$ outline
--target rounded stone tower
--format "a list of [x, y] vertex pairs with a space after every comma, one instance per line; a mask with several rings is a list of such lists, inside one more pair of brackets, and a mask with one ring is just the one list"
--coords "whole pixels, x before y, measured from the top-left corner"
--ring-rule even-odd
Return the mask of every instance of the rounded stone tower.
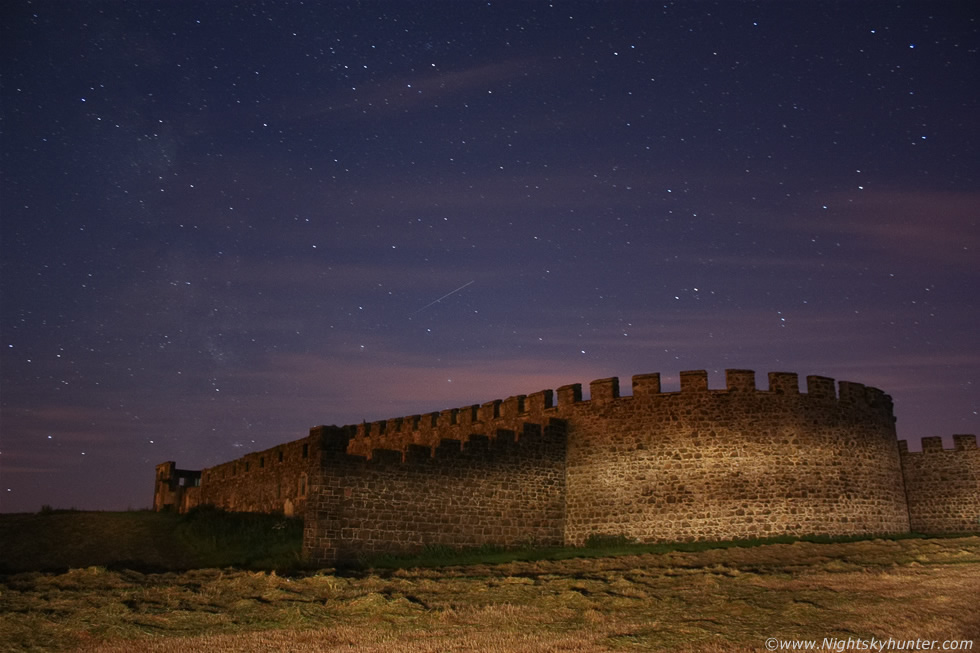
[[838, 394], [831, 378], [807, 376], [807, 393], [799, 393], [797, 374], [769, 373], [769, 390], [756, 390], [753, 371], [726, 370], [726, 389], [710, 390], [706, 371], [681, 372], [681, 392], [661, 393], [659, 373], [633, 377], [633, 396], [620, 397], [618, 378], [592, 381], [590, 401], [581, 401], [580, 386], [559, 388], [557, 412], [568, 424], [565, 544], [582, 545], [591, 534], [622, 535], [641, 541], [714, 540], [809, 534], [863, 534], [908, 532], [909, 522], [891, 400], [882, 391], [856, 383], [840, 382]]

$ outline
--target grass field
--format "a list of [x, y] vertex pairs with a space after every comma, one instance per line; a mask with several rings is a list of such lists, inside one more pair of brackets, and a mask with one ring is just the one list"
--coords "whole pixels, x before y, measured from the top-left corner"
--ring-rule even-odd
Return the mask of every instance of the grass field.
[[[518, 561], [421, 568], [371, 568], [342, 572], [275, 572], [225, 568], [194, 568], [186, 563], [215, 556], [200, 549], [202, 540], [220, 546], [223, 534], [167, 535], [150, 515], [103, 513], [138, 522], [156, 539], [144, 550], [155, 551], [153, 565], [106, 563], [58, 572], [19, 571], [0, 576], [0, 650], [128, 651], [607, 651], [763, 651], [766, 638], [823, 640], [829, 638], [972, 640], [980, 651], [980, 537], [883, 540], [823, 543], [806, 542], [585, 558]], [[60, 513], [34, 516], [0, 515], [0, 541], [5, 559], [12, 536], [11, 523], [24, 527], [34, 519], [71, 518]], [[56, 562], [58, 546], [39, 546], [49, 563]], [[66, 549], [78, 559], [84, 547], [77, 539]], [[128, 545], [131, 555], [144, 555], [135, 535]], [[189, 527], [171, 515], [170, 530]], [[34, 524], [30, 536], [41, 535], [45, 526]], [[218, 530], [230, 533], [241, 527], [222, 527]], [[102, 555], [117, 560], [127, 554]], [[48, 564], [52, 569], [74, 565]]]
[[186, 516], [146, 511], [114, 512], [88, 512], [68, 510], [43, 511], [37, 514], [0, 514], [0, 573], [23, 571], [57, 571], [94, 566], [145, 571], [175, 571], [206, 567], [233, 567], [269, 570], [295, 568], [301, 561], [302, 519], [269, 515], [227, 513], [206, 508], [193, 511]]

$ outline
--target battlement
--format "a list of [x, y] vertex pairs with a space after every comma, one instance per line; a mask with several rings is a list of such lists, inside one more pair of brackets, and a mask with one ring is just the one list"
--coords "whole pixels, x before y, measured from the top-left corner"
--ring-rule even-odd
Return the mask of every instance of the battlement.
[[[660, 373], [637, 374], [632, 377], [632, 397], [645, 397], [660, 395], [697, 394], [707, 392], [720, 393], [730, 392], [747, 393], [754, 392], [771, 395], [800, 395], [798, 374], [786, 372], [769, 372], [768, 377], [768, 389], [759, 389], [756, 384], [754, 370], [729, 369], [725, 371], [726, 388], [710, 389], [707, 370], [680, 371], [679, 376], [680, 392], [663, 392]], [[849, 403], [876, 406], [891, 402], [888, 396], [878, 389], [847, 381], [840, 381], [840, 395], [836, 392], [834, 379], [821, 376], [806, 376], [807, 395], [813, 398], [834, 400], [839, 399]], [[626, 397], [620, 395], [620, 381], [618, 376], [591, 381], [590, 386], [591, 401], [603, 402]], [[581, 384], [572, 384], [560, 387], [558, 407], [582, 401]]]
[[[488, 423], [498, 427], [520, 416], [517, 398], [502, 401], [498, 407], [486, 405], [487, 423], [479, 422], [479, 406], [469, 411], [443, 411], [401, 421], [391, 420], [345, 428], [319, 427], [312, 432], [321, 439], [325, 451], [311, 487], [312, 509], [307, 509], [304, 542], [312, 558], [327, 565], [366, 553], [417, 550], [433, 544], [471, 547], [492, 544], [512, 546], [533, 541], [548, 546], [562, 544], [565, 491], [566, 423], [553, 417], [540, 424], [518, 419], [513, 429], [497, 428], [485, 433], [474, 433], [474, 428], [484, 429]], [[422, 432], [421, 444], [392, 439], [407, 422]], [[462, 437], [434, 439], [442, 432], [466, 435]], [[389, 446], [368, 447], [384, 439]]]
[[455, 440], [464, 445], [471, 437], [481, 436], [493, 441], [499, 432], [514, 432], [519, 439], [528, 424], [546, 424], [549, 419], [566, 419], [575, 411], [622, 402], [688, 399], [696, 400], [708, 396], [726, 395], [781, 398], [796, 397], [802, 400], [837, 404], [843, 408], [878, 411], [892, 420], [892, 402], [890, 397], [879, 389], [843, 380], [835, 388], [835, 379], [821, 376], [806, 376], [806, 393], [800, 393], [798, 374], [785, 372], [769, 372], [767, 389], [758, 389], [753, 370], [731, 369], [725, 371], [725, 388], [711, 389], [706, 370], [683, 371], [679, 373], [680, 391], [663, 392], [660, 373], [635, 374], [631, 380], [632, 395], [620, 395], [620, 378], [612, 377], [594, 380], [589, 383], [590, 399], [583, 399], [582, 384], [576, 383], [496, 400], [433, 412], [369, 422], [343, 428], [350, 434], [347, 448], [338, 445], [329, 448], [346, 450], [349, 454], [372, 458], [375, 450], [389, 450], [404, 453], [410, 445], [419, 445], [435, 451], [443, 440]]
[[237, 511], [274, 513], [280, 512], [289, 516], [303, 513], [307, 492], [309, 469], [317, 462], [319, 454], [319, 440], [310, 436], [260, 451], [250, 452], [239, 458], [198, 471], [176, 469], [174, 461], [157, 465], [157, 479], [153, 506], [158, 510], [165, 509], [169, 506], [183, 513], [199, 505], [206, 504]]
[[618, 376], [577, 383], [452, 408], [344, 426], [315, 426], [308, 436], [197, 472], [178, 470], [172, 461], [158, 466], [156, 506], [185, 510], [202, 502], [233, 510], [305, 515], [304, 550], [309, 559], [326, 565], [360, 553], [405, 552], [431, 546], [509, 546], [535, 542], [545, 545], [580, 545], [596, 534], [619, 534], [641, 541], [748, 538], [792, 534], [858, 534], [900, 532], [942, 532], [975, 530], [980, 516], [980, 453], [975, 435], [954, 435], [954, 449], [943, 449], [941, 438], [922, 438], [922, 452], [908, 452], [908, 442], [896, 442], [892, 398], [877, 388], [821, 376], [772, 371], [759, 383], [753, 370], [727, 369], [721, 387], [712, 387], [707, 370], [686, 370], [667, 380], [678, 389], [665, 391], [661, 373], [632, 375], [628, 389]]
[[[517, 413], [511, 418], [494, 418], [486, 422], [476, 419], [458, 420], [459, 414], [446, 416], [451, 410], [424, 416], [433, 418], [421, 429], [422, 419], [415, 423], [415, 430], [404, 429], [405, 420], [389, 420], [338, 429], [315, 428], [310, 432], [324, 439], [323, 450], [337, 452], [375, 462], [415, 462], [423, 460], [453, 460], [462, 455], [470, 456], [488, 454], [543, 438], [554, 439], [555, 434], [564, 434], [565, 426], [563, 420], [552, 417], [536, 422], [521, 418], [522, 413]], [[398, 427], [391, 431], [386, 430], [386, 426], [393, 421]], [[497, 428], [510, 425], [514, 428]], [[372, 436], [374, 428], [380, 429]], [[477, 406], [473, 406], [475, 416]]]
[[908, 454], [914, 455], [919, 453], [926, 454], [940, 452], [963, 451], [974, 450], [978, 449], [976, 434], [953, 434], [954, 445], [954, 449], [945, 449], [943, 446], [942, 438], [938, 436], [921, 437], [921, 452], [915, 452], [909, 451], [907, 440], [901, 440], [898, 442], [899, 450], [903, 455]]
[[[679, 376], [680, 390], [675, 392], [663, 392], [660, 373], [637, 374], [632, 377], [632, 398], [648, 398], [658, 396], [695, 395], [703, 393], [756, 393], [760, 395], [804, 395], [814, 399], [835, 400], [848, 404], [875, 407], [891, 406], [891, 398], [879, 389], [848, 381], [839, 382], [839, 394], [835, 386], [835, 380], [827, 377], [811, 375], [806, 377], [807, 393], [800, 393], [798, 374], [786, 372], [768, 372], [768, 386], [765, 390], [757, 387], [754, 370], [726, 369], [725, 374], [725, 388], [710, 389], [708, 372], [704, 370], [680, 371]], [[590, 400], [582, 400], [581, 384], [568, 384], [557, 389], [558, 401], [556, 407], [551, 404], [552, 391], [548, 390], [536, 394], [547, 393], [548, 401], [545, 406], [560, 409], [574, 403], [585, 401], [601, 403], [619, 399], [630, 399], [629, 395], [620, 395], [620, 378], [610, 377], [589, 382]]]
[[944, 449], [942, 438], [935, 436], [921, 438], [921, 451], [913, 452], [908, 450], [908, 442], [904, 440], [898, 442], [899, 451], [906, 490], [911, 529], [915, 532], [937, 533], [942, 532], [953, 533], [974, 531], [980, 528], [980, 452], [975, 434], [953, 434], [954, 448]]
[[213, 482], [276, 469], [282, 466], [292, 467], [297, 466], [308, 466], [308, 459], [310, 455], [310, 438], [303, 438], [259, 451], [250, 452], [236, 459], [205, 469], [197, 473], [202, 476], [204, 483]]

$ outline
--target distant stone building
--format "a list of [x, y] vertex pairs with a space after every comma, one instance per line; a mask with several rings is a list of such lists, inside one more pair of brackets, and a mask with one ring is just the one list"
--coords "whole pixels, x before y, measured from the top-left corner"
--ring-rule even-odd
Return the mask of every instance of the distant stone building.
[[659, 373], [633, 376], [631, 396], [621, 396], [617, 377], [591, 382], [589, 399], [583, 400], [580, 384], [450, 410], [343, 427], [315, 426], [307, 437], [197, 472], [177, 469], [174, 462], [158, 464], [154, 508], [183, 511], [204, 503], [230, 510], [293, 514], [305, 517], [304, 552], [311, 561], [327, 565], [364, 553], [407, 552], [431, 545], [582, 545], [591, 535], [621, 535], [643, 542], [824, 534], [828, 535], [980, 531], [980, 452], [974, 435], [956, 435], [954, 450], [943, 450], [940, 438], [923, 438], [923, 452], [911, 452], [896, 438], [891, 397], [876, 388], [817, 376], [806, 377], [806, 392], [801, 394], [796, 373], [769, 373], [768, 390], [757, 390], [753, 371], [727, 369], [725, 389], [709, 389], [706, 371], [680, 372], [680, 392], [662, 392]]

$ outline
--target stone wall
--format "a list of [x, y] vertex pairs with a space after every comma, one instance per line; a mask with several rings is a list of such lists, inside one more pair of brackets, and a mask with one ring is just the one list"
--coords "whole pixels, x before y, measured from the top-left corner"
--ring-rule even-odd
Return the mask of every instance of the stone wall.
[[752, 371], [727, 370], [725, 390], [710, 390], [706, 372], [681, 372], [681, 392], [661, 393], [659, 374], [633, 376], [633, 396], [620, 398], [617, 378], [592, 382], [591, 399], [558, 409], [569, 425], [565, 543], [579, 546], [592, 534], [624, 535], [640, 541], [749, 538], [780, 535], [886, 533], [908, 531], [908, 520], [890, 398], [879, 390], [842, 381], [838, 397], [832, 378], [808, 376], [806, 394], [800, 394], [796, 374], [771, 373], [768, 390], [757, 391]]
[[[319, 515], [318, 533], [309, 533], [307, 549], [323, 562], [331, 559], [337, 542], [366, 549], [402, 550], [430, 543], [470, 545], [484, 541], [446, 535], [438, 543], [411, 529], [418, 514], [414, 503], [396, 511], [387, 496], [424, 496], [429, 512], [446, 514], [438, 519], [464, 521], [455, 489], [447, 492], [445, 479], [438, 485], [422, 485], [420, 480], [452, 475], [460, 491], [501, 472], [501, 466], [481, 467], [476, 455], [463, 465], [423, 455], [426, 471], [418, 476], [415, 446], [433, 447], [448, 438], [462, 443], [491, 437], [509, 428], [516, 432], [535, 424], [562, 423], [568, 431], [564, 468], [565, 493], [562, 542], [580, 546], [592, 535], [623, 535], [641, 541], [748, 538], [787, 534], [849, 534], [906, 532], [910, 527], [890, 397], [879, 390], [847, 382], [813, 376], [807, 378], [807, 393], [800, 393], [796, 374], [771, 373], [768, 390], [757, 390], [753, 371], [727, 370], [725, 389], [709, 389], [705, 371], [682, 372], [680, 392], [661, 392], [659, 374], [633, 376], [633, 396], [620, 396], [618, 378], [603, 379], [590, 383], [590, 398], [584, 401], [580, 384], [574, 384], [551, 390], [461, 408], [356, 426], [353, 437], [336, 445], [337, 450], [380, 459], [372, 464], [343, 462], [325, 456], [323, 464], [335, 466], [313, 492], [325, 495], [306, 516]], [[367, 492], [368, 499], [359, 504], [353, 496]], [[503, 544], [498, 532], [487, 540]], [[394, 456], [378, 452], [380, 447], [397, 452]], [[325, 524], [333, 524], [331, 534], [322, 533]]]
[[526, 423], [542, 424], [556, 415], [555, 411], [544, 412], [553, 407], [553, 391], [547, 390], [529, 395], [518, 395], [499, 400], [424, 414], [365, 423], [352, 427], [354, 432], [347, 448], [348, 453], [371, 458], [373, 450], [384, 449], [404, 452], [410, 444], [437, 448], [443, 440], [457, 440], [464, 444], [473, 434], [492, 438], [502, 431], [523, 432]]
[[261, 451], [250, 453], [235, 460], [202, 470], [199, 502], [232, 511], [274, 513], [282, 513], [288, 516], [304, 514], [309, 490], [309, 473], [315, 466], [318, 442], [315, 438], [308, 437]]
[[923, 453], [910, 453], [896, 441], [891, 398], [878, 389], [817, 376], [806, 377], [806, 392], [800, 392], [797, 374], [769, 373], [767, 390], [758, 390], [752, 370], [726, 370], [725, 388], [710, 389], [706, 371], [681, 372], [679, 392], [662, 392], [659, 373], [633, 376], [631, 395], [621, 396], [618, 377], [592, 381], [588, 400], [578, 384], [443, 411], [341, 427], [315, 427], [307, 437], [201, 471], [198, 488], [193, 474], [169, 462], [158, 466], [155, 508], [169, 505], [183, 511], [201, 502], [237, 511], [280, 512], [305, 516], [304, 551], [310, 559], [327, 565], [359, 553], [405, 552], [431, 545], [462, 546], [540, 544], [582, 545], [591, 535], [622, 535], [640, 541], [749, 538], [779, 535], [900, 533], [912, 530], [938, 532], [980, 530], [980, 456], [974, 436], [956, 436], [956, 451], [943, 451], [939, 438], [925, 438]]
[[153, 509], [157, 511], [174, 511], [183, 513], [199, 503], [200, 493], [201, 471], [177, 469], [175, 461], [167, 461], [156, 466], [156, 470]]
[[500, 430], [492, 437], [471, 434], [466, 441], [443, 439], [436, 448], [411, 443], [403, 450], [372, 450], [370, 459], [346, 453], [355, 444], [346, 429], [319, 427], [323, 454], [320, 471], [311, 488], [312, 501], [305, 516], [304, 550], [313, 562], [329, 564], [367, 554], [417, 551], [432, 545], [472, 547], [488, 544], [505, 546], [562, 544], [563, 538], [565, 491], [565, 425], [554, 419], [544, 425], [525, 423], [520, 432]]
[[899, 442], [912, 531], [922, 533], [977, 532], [980, 528], [980, 450], [977, 446], [977, 435], [954, 435], [954, 450], [944, 450], [941, 437], [926, 437], [921, 440], [922, 452], [909, 452], [906, 440]]

